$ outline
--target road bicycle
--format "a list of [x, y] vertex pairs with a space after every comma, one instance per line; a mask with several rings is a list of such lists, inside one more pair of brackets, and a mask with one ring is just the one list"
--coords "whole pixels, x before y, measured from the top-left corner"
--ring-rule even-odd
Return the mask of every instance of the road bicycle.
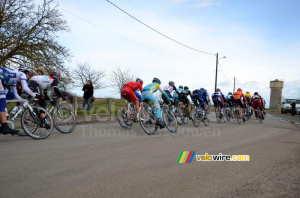
[[53, 118], [53, 122], [54, 126], [59, 132], [64, 133], [70, 133], [75, 129], [76, 125], [76, 119], [75, 115], [71, 109], [68, 106], [59, 104], [59, 97], [54, 97], [52, 99], [54, 100], [50, 101], [50, 103], [52, 106], [49, 111]]
[[[117, 119], [121, 127], [127, 130], [129, 130], [135, 125], [133, 124], [137, 122], [137, 119], [135, 107], [133, 103], [127, 103], [127, 105], [123, 107], [120, 108], [117, 113]], [[141, 102], [140, 105], [140, 111], [143, 107], [143, 105]]]
[[235, 116], [238, 122], [238, 124], [241, 124], [242, 120], [245, 124], [245, 118], [243, 114], [244, 109], [242, 112], [242, 115], [240, 115], [240, 111], [241, 107], [238, 105], [236, 105], [235, 108]]
[[263, 118], [261, 114], [261, 110], [259, 106], [256, 111], [255, 109], [255, 115], [257, 119], [258, 119], [260, 124], [264, 123], [263, 122]]
[[226, 122], [225, 118], [224, 113], [223, 114], [221, 110], [223, 109], [221, 108], [219, 104], [216, 108], [215, 106], [215, 112], [218, 123], [220, 123], [225, 122], [226, 124]]
[[191, 115], [188, 109], [188, 105], [182, 102], [179, 102], [178, 105], [179, 106], [175, 108], [175, 114], [179, 125], [186, 124], [188, 124], [188, 122], [191, 117]]
[[230, 105], [230, 104], [226, 102], [224, 105], [224, 107], [223, 111], [225, 115], [226, 120], [229, 121], [232, 119], [234, 119], [234, 115], [233, 111], [234, 113], [232, 105]]
[[[53, 122], [54, 126], [59, 132], [64, 133], [70, 133], [75, 129], [76, 125], [76, 117], [72, 110], [67, 106], [65, 105], [60, 105], [59, 102], [59, 97], [54, 97], [52, 98], [53, 100], [49, 102], [52, 106], [49, 111], [48, 107], [47, 109], [48, 111], [51, 115], [53, 119]], [[18, 109], [16, 113], [14, 112], [13, 107], [9, 112], [9, 120], [10, 120], [14, 121], [22, 119], [17, 115], [21, 115], [24, 110], [23, 106], [19, 107], [17, 106]], [[31, 99], [30, 104], [33, 106], [37, 106], [37, 101]], [[20, 132], [16, 134], [21, 136], [25, 136], [28, 134]]]
[[[150, 103], [149, 105], [148, 101], [144, 101], [146, 104], [143, 109], [141, 109], [139, 116], [140, 124], [145, 133], [149, 135], [154, 135], [159, 127], [156, 123], [156, 120], [154, 108], [151, 108]], [[171, 104], [166, 104], [164, 103], [160, 105], [161, 109], [161, 120], [169, 131], [173, 133], [177, 132], [178, 128], [178, 125], [177, 120], [175, 115], [171, 109]]]
[[209, 116], [208, 118], [207, 110], [204, 111], [203, 109], [201, 112], [200, 107], [195, 107], [191, 112], [192, 117], [192, 121], [195, 127], [199, 127], [201, 121], [202, 122], [203, 122], [205, 126], [208, 126], [210, 121]]
[[[15, 114], [10, 117], [9, 115], [9, 121], [14, 122], [15, 118], [17, 118], [19, 114], [22, 114], [20, 120], [21, 126], [25, 133], [32, 138], [35, 139], [39, 140], [40, 139], [44, 139], [51, 135], [52, 132], [54, 128], [53, 118], [47, 110], [41, 107], [37, 106], [33, 106], [32, 104], [38, 100], [32, 99], [29, 101], [25, 100], [8, 100], [5, 102], [21, 102], [21, 104], [19, 108]], [[45, 113], [45, 118], [43, 123], [43, 119], [40, 118], [40, 113]], [[13, 123], [12, 127], [15, 128], [15, 126]]]
[[251, 120], [251, 113], [250, 106], [248, 105], [246, 105], [245, 115], [245, 119], [248, 121], [250, 118]]

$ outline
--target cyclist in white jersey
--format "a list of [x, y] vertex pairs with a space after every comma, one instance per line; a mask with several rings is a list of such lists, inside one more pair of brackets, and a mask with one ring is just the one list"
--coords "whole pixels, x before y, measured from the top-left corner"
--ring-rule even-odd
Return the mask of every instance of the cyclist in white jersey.
[[5, 108], [6, 104], [6, 96], [7, 92], [5, 87], [3, 86], [9, 86], [12, 92], [13, 92], [13, 96], [11, 99], [15, 98], [14, 97], [18, 99], [22, 99], [18, 94], [16, 86], [18, 82], [20, 82], [23, 89], [26, 93], [33, 97], [36, 97], [36, 93], [35, 95], [29, 88], [26, 81], [28, 77], [32, 74], [32, 70], [27, 66], [25, 65], [21, 65], [19, 69], [19, 71], [15, 71], [2, 67], [0, 67], [0, 80], [1, 78], [0, 85], [0, 117], [1, 127], [0, 132], [5, 135], [6, 134], [15, 134], [19, 132], [18, 130], [14, 130], [9, 128], [7, 124], [6, 112]]
[[[32, 76], [34, 77], [30, 78], [28, 83], [30, 88], [33, 92], [37, 93], [39, 100], [39, 105], [44, 108], [46, 108], [46, 100], [49, 97], [44, 95], [44, 91], [48, 91], [50, 87], [53, 87], [55, 93], [59, 96], [63, 98], [63, 100], [67, 100], [68, 97], [63, 95], [58, 87], [57, 87], [59, 82], [60, 74], [57, 72], [52, 72], [51, 71], [50, 76], [44, 75]], [[45, 127], [46, 128], [50, 127], [49, 125], [45, 123], [45, 114], [43, 113], [41, 113], [40, 117], [42, 118], [41, 122], [42, 122], [41, 127]]]

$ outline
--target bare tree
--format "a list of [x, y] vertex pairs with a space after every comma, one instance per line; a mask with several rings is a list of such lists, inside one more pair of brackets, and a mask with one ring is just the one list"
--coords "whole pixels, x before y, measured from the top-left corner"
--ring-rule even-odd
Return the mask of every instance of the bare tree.
[[121, 89], [125, 83], [136, 80], [135, 79], [135, 75], [132, 73], [131, 69], [127, 68], [121, 69], [123, 68], [117, 67], [112, 71], [111, 80], [111, 86], [117, 89], [120, 94]]
[[106, 85], [104, 81], [103, 83], [103, 79], [106, 75], [105, 76], [105, 71], [92, 69], [90, 64], [86, 62], [84, 64], [80, 63], [78, 63], [76, 68], [73, 71], [73, 73], [74, 79], [78, 79], [78, 81], [74, 83], [77, 83], [75, 84], [82, 86], [80, 85], [86, 84], [87, 81], [90, 80], [92, 81], [94, 88], [95, 89], [100, 89], [106, 87]]
[[68, 31], [68, 28], [66, 20], [62, 19], [62, 16], [57, 7], [58, 7], [55, 0], [43, 0], [42, 5], [37, 5], [34, 0], [0, 0], [0, 65], [10, 68], [14, 68], [22, 64], [27, 64], [34, 67], [43, 66], [48, 70], [55, 70], [60, 72], [66, 79], [69, 79], [70, 74], [68, 69], [64, 67], [65, 62], [70, 60], [71, 55], [68, 49], [57, 42], [57, 33]]

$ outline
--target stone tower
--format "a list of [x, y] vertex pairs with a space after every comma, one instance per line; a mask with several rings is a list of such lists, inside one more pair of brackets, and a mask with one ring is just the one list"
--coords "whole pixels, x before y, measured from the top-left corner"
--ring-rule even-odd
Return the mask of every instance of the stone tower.
[[272, 109], [277, 108], [279, 109], [280, 107], [282, 95], [282, 91], [284, 82], [277, 79], [273, 81], [270, 81], [271, 94], [270, 95], [270, 104], [269, 108]]

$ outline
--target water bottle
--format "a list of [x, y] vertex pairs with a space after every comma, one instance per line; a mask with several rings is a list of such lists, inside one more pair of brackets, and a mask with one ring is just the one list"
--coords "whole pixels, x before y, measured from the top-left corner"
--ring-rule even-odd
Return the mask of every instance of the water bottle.
[[200, 109], [197, 109], [198, 114], [200, 115], [202, 112]]
[[14, 115], [15, 113], [16, 115], [17, 110], [18, 112], [19, 106], [14, 106], [11, 113]]

